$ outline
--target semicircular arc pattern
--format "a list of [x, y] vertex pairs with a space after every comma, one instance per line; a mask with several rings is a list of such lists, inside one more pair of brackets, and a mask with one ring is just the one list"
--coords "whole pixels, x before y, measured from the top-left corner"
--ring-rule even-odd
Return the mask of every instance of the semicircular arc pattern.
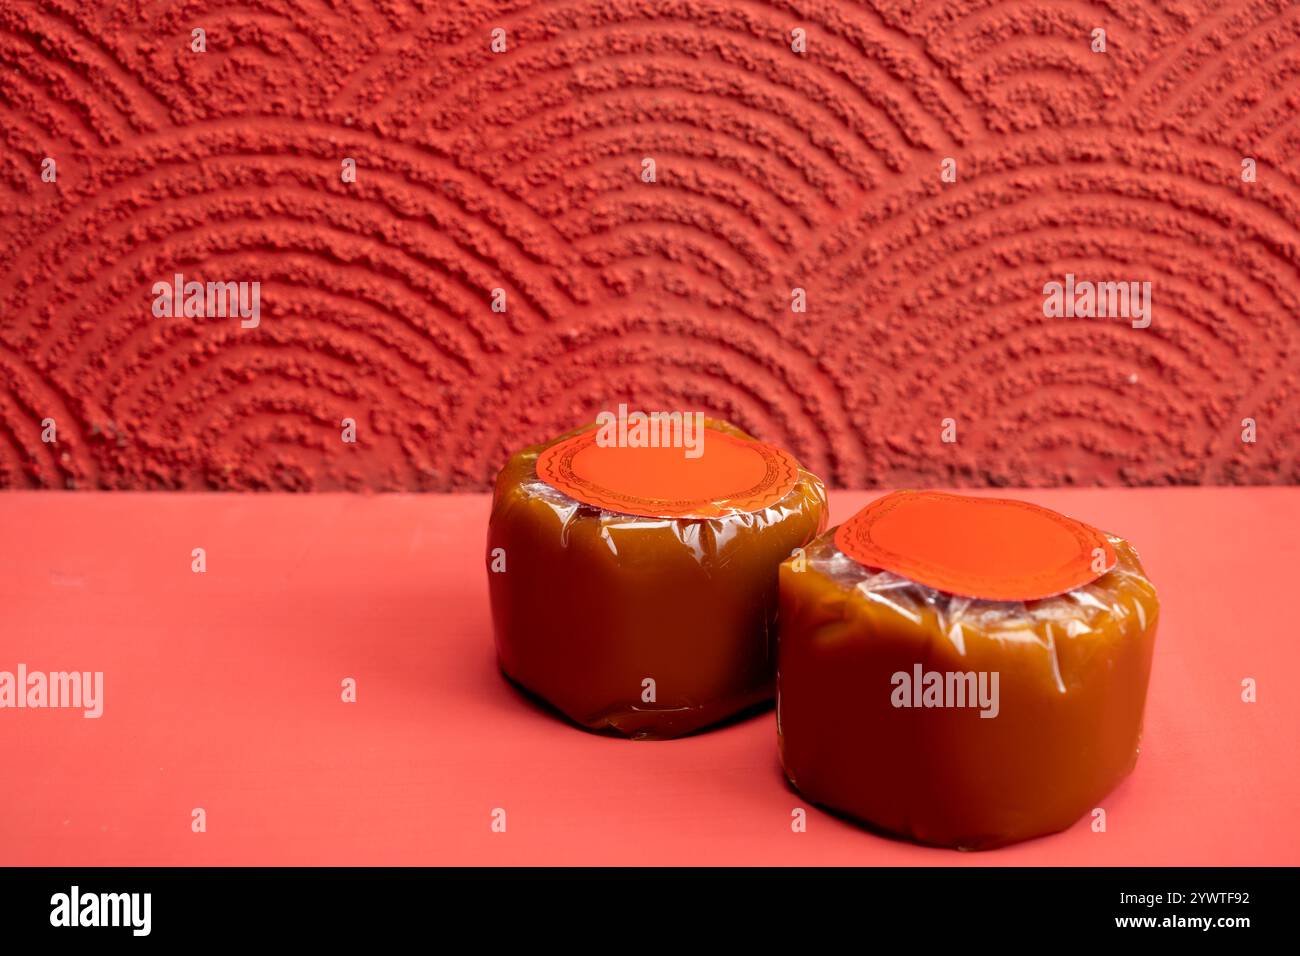
[[1252, 0], [1231, 4], [1056, 0], [536, 0], [390, 3], [265, 0], [258, 4], [0, 0], [0, 488], [484, 491], [511, 450], [561, 433], [611, 407], [703, 411], [786, 447], [834, 486], [1266, 483], [1300, 482], [1300, 3]]

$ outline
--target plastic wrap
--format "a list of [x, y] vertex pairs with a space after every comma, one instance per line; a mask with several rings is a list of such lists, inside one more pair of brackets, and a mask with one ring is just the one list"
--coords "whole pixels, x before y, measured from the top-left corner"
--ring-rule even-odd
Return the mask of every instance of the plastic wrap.
[[1135, 766], [1159, 610], [1157, 597], [1132, 545], [1107, 534], [1117, 562], [1109, 572], [1067, 593], [1034, 601], [992, 601], [956, 596], [859, 563], [840, 551], [831, 530], [782, 567], [777, 718], [782, 763], [791, 782], [810, 799], [886, 831], [925, 843], [962, 848], [986, 848], [1061, 830], [1097, 808], [1101, 799]]
[[[648, 517], [608, 510], [578, 501], [537, 477], [537, 460], [544, 450], [588, 429], [581, 429], [514, 455], [498, 476], [488, 537], [489, 583], [498, 658], [505, 674], [583, 727], [638, 738], [665, 738], [690, 733], [770, 699], [774, 693], [777, 566], [793, 549], [811, 541], [825, 526], [825, 492], [819, 479], [798, 467], [791, 490], [766, 508], [705, 519]], [[747, 435], [724, 422], [706, 422], [708, 428], [752, 441]]]

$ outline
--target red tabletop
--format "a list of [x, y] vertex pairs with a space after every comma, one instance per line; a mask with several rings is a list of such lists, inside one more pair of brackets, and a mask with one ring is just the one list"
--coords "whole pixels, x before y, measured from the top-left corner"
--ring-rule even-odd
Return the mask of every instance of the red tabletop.
[[[807, 803], [784, 782], [777, 759], [772, 711], [690, 739], [631, 743], [586, 733], [541, 710], [506, 683], [494, 665], [483, 556], [487, 496], [397, 496], [8, 493], [0, 496], [0, 671], [103, 671], [104, 715], [52, 709], [0, 709], [0, 864], [1300, 864], [1300, 791], [1296, 739], [1300, 723], [1297, 573], [1300, 569], [1300, 488], [1183, 488], [1029, 491], [1013, 493], [1131, 539], [1160, 591], [1162, 611], [1141, 756], [1134, 774], [1105, 800], [1107, 831], [1093, 832], [1086, 818], [1062, 834], [976, 855], [926, 848], [874, 835], [810, 806], [806, 833], [791, 832], [791, 811]], [[873, 497], [873, 493], [832, 492], [833, 520], [842, 520]], [[191, 571], [193, 548], [205, 548], [207, 572]], [[342, 702], [342, 681], [356, 679], [357, 702]], [[1258, 702], [1242, 702], [1245, 678], [1256, 681]], [[204, 809], [207, 832], [192, 831], [193, 809]], [[505, 809], [505, 833], [490, 827], [496, 808]]]

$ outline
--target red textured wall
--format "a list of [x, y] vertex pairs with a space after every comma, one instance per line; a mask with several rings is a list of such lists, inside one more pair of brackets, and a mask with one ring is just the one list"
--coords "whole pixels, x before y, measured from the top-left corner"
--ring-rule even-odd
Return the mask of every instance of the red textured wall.
[[[706, 410], [789, 447], [834, 485], [1250, 482], [1300, 481], [1297, 430], [1300, 324], [1300, 5], [1283, 2], [1108, 2], [665, 0], [367, 0], [150, 3], [0, 0], [0, 485], [120, 488], [483, 488], [510, 449], [563, 430], [613, 404]], [[178, 271], [193, 279], [262, 282], [262, 324], [250, 330], [231, 318], [155, 318], [151, 286]], [[1064, 277], [1152, 281], [1153, 323], [1044, 317], [1042, 286]], [[793, 286], [807, 289], [807, 313], [790, 312]], [[339, 440], [343, 417], [358, 421], [356, 445]], [[807, 30], [807, 54], [790, 51], [792, 28]], [[344, 156], [358, 160], [357, 182], [340, 181]], [[506, 29], [507, 53], [489, 50], [492, 28]], [[956, 419], [957, 443], [940, 442], [942, 419]], [[656, 159], [657, 183], [641, 182], [642, 158]], [[957, 160], [957, 183], [940, 181], [943, 158]], [[1257, 420], [1258, 442], [1240, 441], [1244, 417]], [[1241, 181], [1242, 157], [1257, 160], [1257, 182]], [[496, 287], [508, 290], [505, 315], [488, 307]], [[57, 160], [57, 182], [40, 181], [44, 157]], [[190, 51], [193, 28], [206, 30], [207, 52]], [[1107, 52], [1089, 49], [1095, 27], [1107, 30]], [[43, 419], [55, 419], [58, 442], [41, 441]]]

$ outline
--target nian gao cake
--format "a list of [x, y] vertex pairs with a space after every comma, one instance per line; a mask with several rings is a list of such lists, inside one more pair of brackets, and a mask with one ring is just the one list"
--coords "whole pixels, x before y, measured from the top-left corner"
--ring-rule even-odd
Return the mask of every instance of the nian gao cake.
[[788, 778], [808, 799], [890, 833], [929, 844], [972, 849], [997, 846], [1065, 829], [1092, 810], [1136, 764], [1159, 609], [1158, 598], [1131, 544], [1044, 508], [1016, 501], [904, 490], [877, 500], [781, 566], [777, 721], [781, 759]]
[[810, 542], [826, 525], [823, 484], [784, 450], [756, 440], [731, 425], [698, 416], [700, 447], [634, 447], [599, 441], [602, 428], [592, 425], [515, 454], [498, 476], [490, 522], [487, 559], [496, 648], [503, 673], [586, 728], [637, 738], [670, 738], [706, 727], [771, 698], [774, 684], [777, 568], [792, 550]]

